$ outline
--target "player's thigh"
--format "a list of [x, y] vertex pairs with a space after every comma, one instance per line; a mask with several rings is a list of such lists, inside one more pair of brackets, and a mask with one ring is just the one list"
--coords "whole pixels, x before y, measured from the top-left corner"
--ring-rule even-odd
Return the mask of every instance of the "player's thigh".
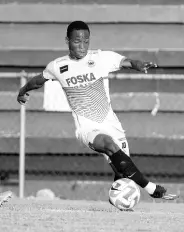
[[110, 125], [106, 125], [102, 126], [94, 125], [94, 127], [86, 127], [88, 126], [78, 129], [76, 135], [79, 141], [91, 149], [94, 150], [93, 143], [95, 139], [98, 135], [102, 135], [104, 136], [106, 135], [111, 137], [112, 139], [126, 155], [130, 156], [128, 143], [123, 130], [117, 128]]
[[[130, 156], [129, 147], [128, 143], [126, 138], [120, 139], [116, 138], [118, 139], [113, 139], [114, 141], [124, 153], [128, 156]], [[105, 154], [103, 154], [104, 157], [109, 164], [111, 162], [109, 157]]]
[[109, 127], [108, 130], [107, 130], [103, 128], [99, 129], [95, 129], [89, 132], [88, 133], [86, 137], [86, 143], [91, 149], [95, 149], [93, 147], [93, 143], [95, 139], [99, 135], [111, 137], [115, 144], [128, 156], [130, 156], [129, 147], [127, 140], [123, 131], [122, 132], [118, 130], [118, 131], [114, 128]]

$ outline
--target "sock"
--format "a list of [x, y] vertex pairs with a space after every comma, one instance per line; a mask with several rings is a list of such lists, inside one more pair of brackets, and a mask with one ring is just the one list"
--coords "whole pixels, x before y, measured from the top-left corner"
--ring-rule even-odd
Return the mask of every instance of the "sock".
[[116, 174], [115, 173], [114, 180], [115, 181], [119, 179], [124, 177], [121, 177]]
[[[127, 156], [121, 149], [115, 153], [111, 156], [110, 155], [110, 159], [115, 168], [116, 168], [118, 172], [122, 174], [124, 178], [128, 178], [133, 180], [136, 183], [143, 188], [145, 188], [148, 184], [149, 182], [138, 169], [133, 162], [129, 156]], [[148, 188], [150, 188], [149, 186]]]
[[156, 184], [155, 184], [151, 182], [149, 182], [144, 188], [151, 196], [153, 194], [156, 188]]
[[[148, 193], [148, 194], [152, 195], [154, 192], [156, 188], [156, 184], [152, 183], [153, 182], [148, 182], [148, 183], [144, 188]], [[114, 180], [115, 181], [119, 179], [123, 177], [121, 177], [116, 174], [115, 173]]]

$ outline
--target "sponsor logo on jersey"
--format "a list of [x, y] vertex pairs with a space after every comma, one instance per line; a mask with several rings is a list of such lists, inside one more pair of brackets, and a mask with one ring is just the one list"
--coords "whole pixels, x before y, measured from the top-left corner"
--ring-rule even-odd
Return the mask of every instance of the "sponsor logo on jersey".
[[82, 84], [84, 86], [85, 83], [88, 83], [93, 81], [96, 80], [96, 79], [93, 73], [86, 73], [88, 74], [83, 74], [76, 76], [71, 77], [66, 79], [66, 82], [68, 86], [75, 86], [79, 84]]
[[95, 62], [93, 60], [89, 60], [88, 63], [89, 68], [90, 67], [94, 67], [95, 66]]
[[68, 71], [68, 65], [66, 65], [61, 67], [60, 68], [60, 73], [64, 73], [64, 72]]

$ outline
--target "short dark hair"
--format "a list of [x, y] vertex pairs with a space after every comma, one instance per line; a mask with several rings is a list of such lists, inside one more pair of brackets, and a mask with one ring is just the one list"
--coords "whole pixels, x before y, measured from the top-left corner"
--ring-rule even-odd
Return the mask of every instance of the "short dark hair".
[[88, 30], [89, 34], [90, 32], [90, 30], [88, 26], [85, 22], [81, 21], [74, 21], [68, 25], [67, 32], [67, 37], [69, 38], [73, 30]]

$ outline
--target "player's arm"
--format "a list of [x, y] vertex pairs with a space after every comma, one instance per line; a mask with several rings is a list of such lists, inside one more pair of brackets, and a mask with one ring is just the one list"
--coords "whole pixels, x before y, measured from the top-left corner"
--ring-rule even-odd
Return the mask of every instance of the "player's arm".
[[155, 63], [151, 62], [145, 62], [138, 60], [131, 59], [126, 57], [125, 57], [121, 60], [120, 65], [120, 69], [123, 68], [125, 68], [134, 69], [134, 70], [142, 72], [147, 73], [147, 70], [150, 68], [154, 68], [158, 66]]
[[144, 62], [139, 60], [131, 59], [127, 57], [123, 56], [116, 52], [110, 51], [101, 51], [101, 58], [103, 61], [105, 65], [105, 69], [109, 72], [112, 72], [120, 70], [125, 68], [132, 69], [146, 73], [149, 68], [154, 68], [158, 66], [152, 62]]
[[36, 76], [35, 76], [31, 79], [20, 89], [17, 97], [17, 101], [21, 104], [25, 104], [29, 99], [29, 95], [28, 93], [29, 91], [41, 88], [47, 80], [52, 80], [56, 79], [55, 74], [55, 65], [54, 61], [51, 61], [47, 66], [44, 71], [40, 74]]
[[20, 89], [19, 94], [20, 95], [24, 95], [28, 92], [32, 90], [33, 90], [41, 88], [48, 79], [46, 79], [44, 78], [42, 73], [40, 74], [36, 76], [35, 76], [31, 79]]
[[29, 95], [28, 93], [29, 91], [41, 88], [48, 79], [46, 79], [44, 78], [42, 73], [40, 74], [36, 76], [35, 76], [31, 79], [20, 89], [17, 97], [17, 101], [21, 104], [25, 104], [28, 100], [29, 99]]

